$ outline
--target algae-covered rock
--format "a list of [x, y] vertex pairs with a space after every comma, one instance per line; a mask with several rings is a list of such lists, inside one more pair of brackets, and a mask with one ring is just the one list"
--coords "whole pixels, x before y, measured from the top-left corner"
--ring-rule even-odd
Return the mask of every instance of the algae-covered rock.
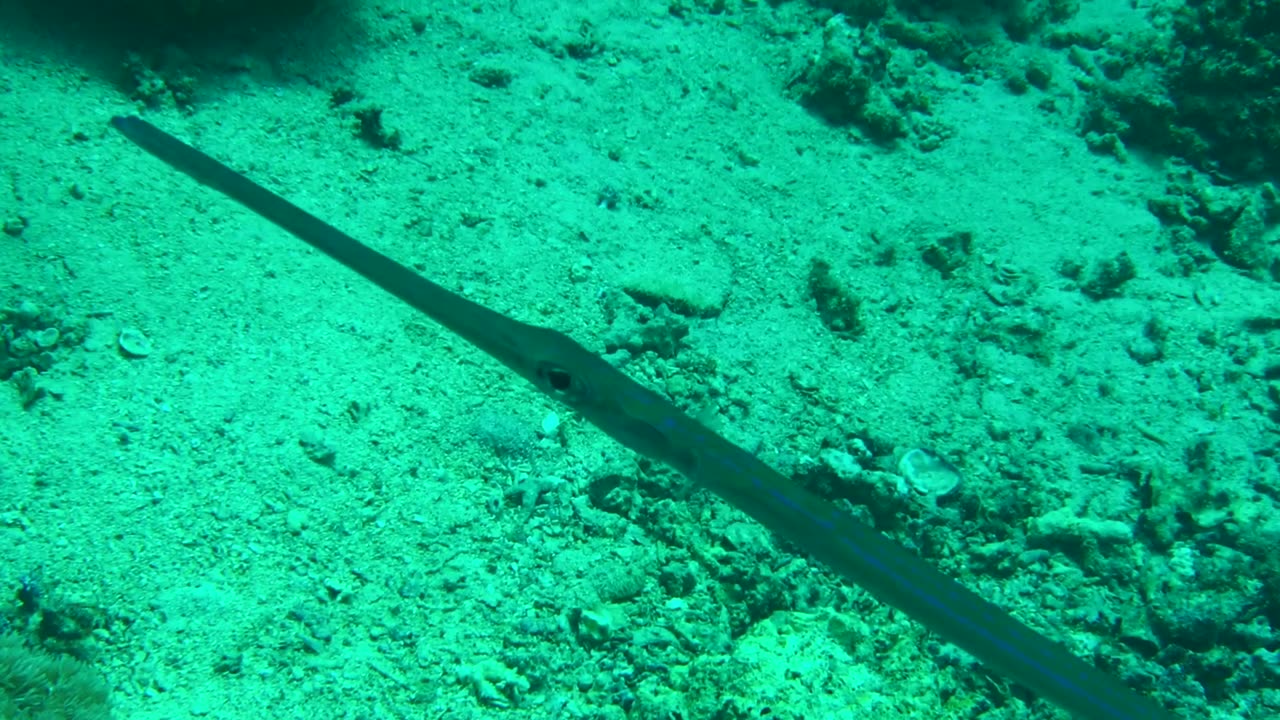
[[97, 672], [83, 663], [68, 656], [55, 656], [38, 649], [29, 647], [16, 635], [0, 635], [0, 717], [10, 720], [111, 720], [109, 688]]
[[[1094, 55], [1106, 54], [1112, 71], [1103, 73], [1100, 60], [1095, 75], [1097, 91], [1082, 123], [1082, 133], [1111, 134], [1130, 144], [1182, 157], [1199, 168], [1245, 178], [1273, 177], [1280, 172], [1280, 95], [1274, 91], [1280, 84], [1280, 4], [1269, 2], [1241, 3], [1235, 0], [1191, 0], [1176, 8], [1159, 7], [1151, 12], [1157, 21], [1130, 36], [1113, 38]], [[1087, 48], [1073, 42], [1082, 54]]]

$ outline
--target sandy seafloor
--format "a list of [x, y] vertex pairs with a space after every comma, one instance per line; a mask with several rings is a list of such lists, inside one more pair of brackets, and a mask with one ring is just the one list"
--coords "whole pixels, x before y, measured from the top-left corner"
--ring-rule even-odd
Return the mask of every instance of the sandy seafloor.
[[[633, 456], [449, 333], [302, 243], [141, 152], [107, 126], [111, 115], [139, 113], [423, 274], [505, 314], [566, 332], [594, 352], [625, 345], [617, 365], [828, 497], [845, 498], [896, 539], [1080, 655], [1107, 657], [1119, 673], [1195, 718], [1266, 718], [1280, 683], [1271, 610], [1238, 609], [1263, 639], [1251, 650], [1208, 645], [1168, 654], [1170, 614], [1255, 599], [1278, 570], [1229, 528], [1247, 525], [1254, 545], [1276, 538], [1276, 391], [1264, 370], [1278, 339], [1247, 321], [1280, 317], [1277, 283], [1216, 263], [1186, 277], [1175, 272], [1165, 231], [1146, 205], [1165, 190], [1169, 160], [1134, 150], [1124, 159], [1089, 151], [1069, 112], [1045, 112], [1044, 99], [1072, 108], [1070, 82], [1017, 96], [994, 77], [975, 82], [942, 67], [928, 69], [932, 117], [947, 137], [927, 151], [906, 140], [887, 147], [808, 113], [785, 88], [822, 36], [802, 3], [673, 16], [664, 2], [403, 2], [321, 10], [325, 30], [258, 35], [220, 65], [203, 54], [192, 104], [137, 102], [102, 59], [27, 24], [0, 29], [0, 210], [26, 227], [0, 237], [0, 307], [34, 304], [61, 335], [29, 408], [14, 381], [0, 386], [0, 600], [12, 631], [29, 634], [14, 596], [23, 579], [39, 583], [51, 608], [81, 608], [91, 627], [73, 645], [109, 685], [118, 718], [963, 718], [1062, 718], [768, 534], [732, 508]], [[897, 492], [897, 458], [917, 446], [937, 450], [964, 474], [959, 488], [943, 498]], [[823, 325], [808, 283], [814, 259], [826, 262], [860, 303], [861, 333], [849, 338]], [[1061, 271], [1068, 260], [1092, 267], [1125, 252], [1137, 270], [1116, 296], [1094, 300]], [[948, 277], [923, 259], [931, 242], [964, 230], [973, 250]], [[354, 106], [377, 106], [403, 146], [381, 149], [355, 133]], [[1070, 22], [1118, 27], [1145, 21], [1139, 10], [1096, 0]], [[1255, 684], [1208, 691], [1189, 667], [1212, 653], [1224, 678], [1248, 671]], [[672, 358], [652, 353], [640, 320], [688, 328]], [[634, 297], [714, 306], [714, 317], [656, 317]], [[602, 51], [582, 60], [553, 51], [587, 19]], [[476, 67], [509, 70], [507, 88], [475, 83]], [[145, 358], [120, 351], [124, 329], [144, 335]], [[1163, 603], [1166, 620], [1154, 622], [1143, 606]]]

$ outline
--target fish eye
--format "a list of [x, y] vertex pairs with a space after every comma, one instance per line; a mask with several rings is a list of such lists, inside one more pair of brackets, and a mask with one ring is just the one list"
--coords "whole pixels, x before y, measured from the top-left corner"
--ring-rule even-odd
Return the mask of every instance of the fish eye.
[[539, 369], [539, 374], [546, 382], [552, 390], [559, 392], [567, 392], [573, 387], [573, 376], [565, 369], [559, 366], [548, 364], [543, 364]]

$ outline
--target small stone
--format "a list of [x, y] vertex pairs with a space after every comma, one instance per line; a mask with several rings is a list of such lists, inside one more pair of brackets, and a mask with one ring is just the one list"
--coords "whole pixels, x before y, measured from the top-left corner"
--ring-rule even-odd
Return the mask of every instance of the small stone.
[[336, 451], [319, 433], [312, 431], [304, 431], [299, 439], [299, 444], [309, 459], [318, 464], [332, 467], [336, 460]]
[[15, 216], [4, 219], [3, 223], [3, 229], [4, 233], [12, 237], [18, 237], [22, 235], [29, 223], [25, 217], [18, 216]]
[[305, 510], [297, 508], [292, 508], [286, 514], [286, 525], [289, 532], [294, 535], [298, 535], [308, 526], [309, 522], [308, 514]]
[[22, 300], [17, 310], [12, 313], [14, 320], [18, 323], [25, 325], [33, 323], [37, 320], [41, 313], [40, 307], [30, 300]]
[[212, 711], [213, 707], [208, 698], [202, 695], [195, 698], [192, 702], [189, 708], [190, 714], [196, 717], [203, 717], [209, 715]]

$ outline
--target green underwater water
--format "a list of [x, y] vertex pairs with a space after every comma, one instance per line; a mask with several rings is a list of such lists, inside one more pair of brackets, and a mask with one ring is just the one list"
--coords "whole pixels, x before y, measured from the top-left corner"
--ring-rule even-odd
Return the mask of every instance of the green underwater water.
[[817, 524], [780, 537], [673, 469], [630, 451], [457, 336], [252, 213], [141, 152], [108, 125], [113, 116], [139, 115], [456, 294], [520, 322], [555, 329], [790, 479], [772, 497], [795, 484], [866, 524], [1177, 718], [1268, 718], [1280, 712], [1280, 477], [1276, 458], [1280, 401], [1280, 111], [1272, 94], [1280, 19], [1267, 3], [863, 1], [478, 2], [130, 3], [11, 3], [0, 7], [0, 381], [0, 712], [6, 717], [598, 718], [603, 719], [1055, 718], [1068, 716], [831, 570]]

